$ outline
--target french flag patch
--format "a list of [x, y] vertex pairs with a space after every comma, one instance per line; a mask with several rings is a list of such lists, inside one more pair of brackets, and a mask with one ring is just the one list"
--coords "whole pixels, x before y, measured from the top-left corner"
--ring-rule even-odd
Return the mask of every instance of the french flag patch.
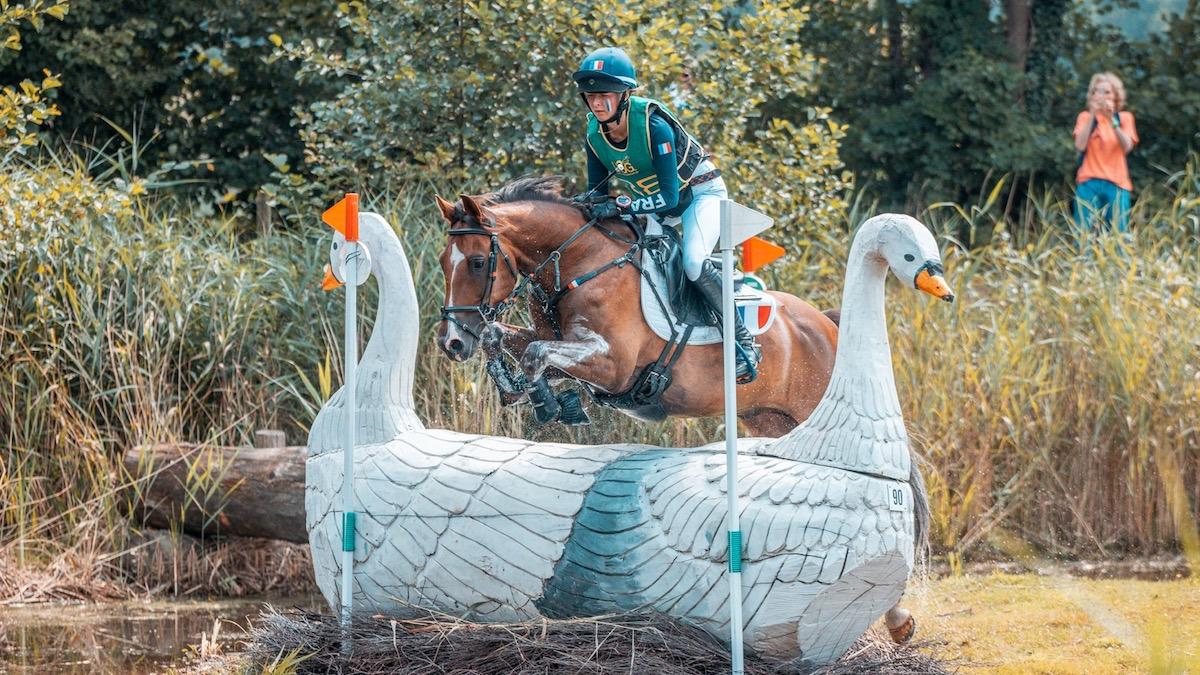
[[774, 322], [777, 311], [777, 305], [772, 297], [760, 293], [753, 296], [737, 296], [737, 312], [751, 335], [759, 335], [767, 331]]
[[604, 60], [594, 60], [591, 66], [591, 70], [602, 71], [604, 66]]
[[661, 155], [671, 154], [673, 148], [670, 142], [663, 142], [656, 146], [656, 154]]

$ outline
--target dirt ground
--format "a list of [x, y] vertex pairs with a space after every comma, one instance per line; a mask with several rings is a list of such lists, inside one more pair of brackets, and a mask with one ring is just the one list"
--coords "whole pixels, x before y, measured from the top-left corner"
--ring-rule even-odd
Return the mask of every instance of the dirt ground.
[[913, 610], [919, 622], [921, 639], [931, 641], [939, 655], [957, 660], [964, 673], [1200, 673], [1200, 579], [1190, 578], [1160, 581], [1083, 579], [1070, 577], [999, 573], [983, 576], [945, 577], [918, 583], [909, 593], [905, 604]]

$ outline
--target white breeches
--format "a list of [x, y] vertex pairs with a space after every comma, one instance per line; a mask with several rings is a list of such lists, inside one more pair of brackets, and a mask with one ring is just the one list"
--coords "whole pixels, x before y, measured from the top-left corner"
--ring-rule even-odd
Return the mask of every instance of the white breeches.
[[[718, 243], [720, 232], [720, 201], [727, 198], [728, 193], [723, 179], [719, 177], [692, 187], [692, 201], [688, 208], [677, 218], [666, 218], [663, 225], [673, 225], [677, 222], [682, 222], [683, 244], [683, 256], [685, 272], [689, 280], [695, 281], [700, 275], [703, 263], [712, 252]], [[694, 170], [697, 175], [713, 170], [714, 166], [707, 159]]]

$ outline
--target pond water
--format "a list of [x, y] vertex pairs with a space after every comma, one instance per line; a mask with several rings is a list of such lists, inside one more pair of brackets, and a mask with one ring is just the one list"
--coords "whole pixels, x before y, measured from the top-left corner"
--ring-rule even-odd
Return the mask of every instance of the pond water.
[[280, 609], [289, 607], [324, 608], [324, 603], [319, 596], [213, 601], [164, 601], [0, 607], [0, 673], [156, 673], [184, 663], [187, 652], [200, 643], [203, 636], [212, 636], [215, 624], [220, 623], [219, 640], [224, 643], [236, 642], [249, 620], [255, 620], [266, 602]]

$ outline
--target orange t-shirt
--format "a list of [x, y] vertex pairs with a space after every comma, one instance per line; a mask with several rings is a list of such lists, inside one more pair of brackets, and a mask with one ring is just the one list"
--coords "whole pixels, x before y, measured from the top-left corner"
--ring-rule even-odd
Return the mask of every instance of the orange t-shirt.
[[[1082, 183], [1090, 179], [1098, 178], [1109, 181], [1124, 189], [1132, 191], [1132, 184], [1129, 175], [1125, 155], [1110, 121], [1097, 118], [1097, 123], [1089, 138], [1084, 159], [1077, 172], [1076, 183]], [[1130, 137], [1135, 146], [1139, 141], [1133, 114], [1123, 111], [1119, 113], [1121, 130]], [[1092, 114], [1086, 110], [1077, 115], [1073, 136], [1092, 123]]]

